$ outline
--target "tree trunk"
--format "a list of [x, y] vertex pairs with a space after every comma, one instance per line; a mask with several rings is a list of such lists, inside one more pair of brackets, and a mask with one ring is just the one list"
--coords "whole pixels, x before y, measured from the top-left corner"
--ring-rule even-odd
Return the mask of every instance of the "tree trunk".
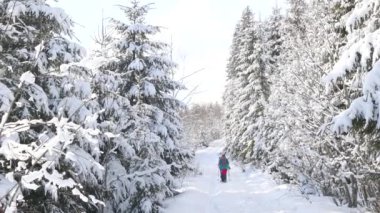
[[352, 202], [349, 188], [347, 183], [343, 183], [344, 187], [345, 195], [346, 195], [346, 199], [348, 203], [348, 207], [352, 207]]
[[352, 194], [351, 198], [352, 196], [352, 206], [350, 206], [356, 208], [357, 206], [358, 189], [357, 181], [356, 177], [352, 174], [351, 174], [350, 178], [351, 180]]

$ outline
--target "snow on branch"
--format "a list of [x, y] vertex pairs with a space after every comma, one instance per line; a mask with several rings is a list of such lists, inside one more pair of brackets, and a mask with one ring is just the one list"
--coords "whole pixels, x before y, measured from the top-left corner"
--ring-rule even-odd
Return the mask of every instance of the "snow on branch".
[[369, 122], [377, 122], [377, 128], [380, 128], [380, 121], [378, 117], [379, 113], [380, 95], [379, 91], [380, 81], [380, 28], [378, 24], [378, 18], [376, 15], [380, 10], [380, 2], [377, 0], [362, 0], [355, 4], [353, 11], [346, 16], [346, 27], [349, 34], [347, 37], [348, 41], [339, 60], [334, 66], [331, 72], [324, 76], [322, 80], [328, 90], [333, 89], [332, 85], [336, 83], [338, 79], [346, 80], [351, 78], [350, 73], [359, 73], [360, 79], [357, 79], [358, 82], [363, 82], [363, 86], [361, 96], [353, 100], [349, 108], [344, 111], [334, 118], [332, 124], [332, 130], [337, 133], [347, 132], [352, 126], [353, 119], [365, 120], [364, 128], [368, 127]]

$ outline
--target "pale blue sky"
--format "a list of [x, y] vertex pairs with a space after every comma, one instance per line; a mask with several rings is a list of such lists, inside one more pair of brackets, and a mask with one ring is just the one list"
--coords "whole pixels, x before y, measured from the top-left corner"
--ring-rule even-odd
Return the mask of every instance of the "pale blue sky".
[[[162, 33], [159, 37], [162, 40], [169, 43], [172, 37], [174, 52], [174, 58], [179, 65], [177, 78], [188, 74], [200, 69], [204, 70], [186, 80], [186, 85], [190, 89], [197, 85], [199, 93], [191, 97], [191, 102], [204, 102], [217, 101], [221, 102], [225, 81], [225, 68], [229, 54], [232, 37], [233, 32], [236, 24], [240, 18], [243, 10], [246, 6], [250, 6], [256, 15], [257, 20], [260, 15], [263, 19], [269, 15], [277, 1], [281, 8], [286, 0], [155, 0], [143, 0], [142, 3], [155, 3], [152, 10], [148, 15], [147, 20], [150, 24], [157, 25], [164, 27]], [[105, 17], [123, 18], [123, 14], [118, 9], [115, 5], [121, 4], [126, 5], [130, 4], [128, 0], [62, 0], [57, 4], [61, 7], [78, 23], [75, 29], [77, 37], [85, 47], [90, 48], [92, 44], [92, 39], [96, 34], [102, 19], [102, 10]]]

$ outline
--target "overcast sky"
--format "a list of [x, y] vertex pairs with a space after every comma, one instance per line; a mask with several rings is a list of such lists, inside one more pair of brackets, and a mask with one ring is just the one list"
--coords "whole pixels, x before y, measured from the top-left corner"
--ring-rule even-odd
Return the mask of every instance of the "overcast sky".
[[[186, 79], [185, 83], [189, 90], [198, 85], [197, 94], [191, 95], [191, 102], [195, 103], [204, 102], [221, 102], [225, 81], [225, 68], [229, 54], [232, 37], [233, 32], [236, 24], [240, 18], [243, 10], [246, 6], [250, 6], [255, 14], [256, 19], [264, 19], [272, 12], [272, 8], [277, 4], [282, 8], [284, 0], [155, 0], [143, 0], [142, 3], [155, 3], [147, 18], [147, 23], [162, 26], [163, 30], [160, 36], [160, 40], [170, 43], [172, 39], [174, 60], [179, 64], [177, 76], [179, 78], [195, 71], [202, 69], [202, 71]], [[115, 5], [121, 4], [126, 5], [130, 4], [128, 0], [62, 0], [57, 4], [61, 7], [68, 13], [77, 24], [75, 28], [76, 36], [85, 47], [90, 48], [93, 42], [92, 38], [96, 35], [102, 19], [102, 10], [105, 17], [123, 18], [123, 14], [118, 9]], [[181, 95], [184, 96], [186, 92]]]

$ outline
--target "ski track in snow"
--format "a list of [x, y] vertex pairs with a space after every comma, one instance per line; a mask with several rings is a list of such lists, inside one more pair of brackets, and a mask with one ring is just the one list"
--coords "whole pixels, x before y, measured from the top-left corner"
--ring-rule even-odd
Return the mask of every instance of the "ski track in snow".
[[195, 160], [198, 165], [202, 175], [186, 178], [180, 191], [183, 193], [173, 198], [166, 200], [164, 204], [165, 208], [165, 213], [263, 213], [267, 212], [280, 213], [344, 213], [357, 213], [358, 210], [341, 207], [337, 207], [329, 198], [325, 197], [311, 196], [309, 200], [302, 196], [295, 186], [285, 184], [277, 185], [270, 175], [257, 170], [243, 172], [241, 168], [232, 162], [231, 169], [227, 183], [221, 183], [217, 166], [218, 158], [218, 154], [222, 149], [223, 144], [219, 141], [212, 146], [203, 150], [197, 151]]

